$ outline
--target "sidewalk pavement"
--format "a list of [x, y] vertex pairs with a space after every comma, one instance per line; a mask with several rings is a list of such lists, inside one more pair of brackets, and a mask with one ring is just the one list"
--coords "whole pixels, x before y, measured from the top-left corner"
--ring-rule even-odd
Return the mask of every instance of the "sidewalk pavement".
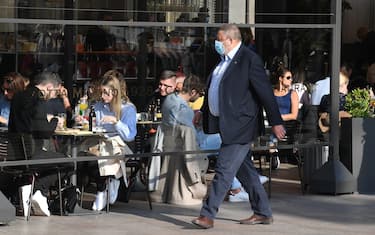
[[71, 216], [53, 216], [49, 217], [33, 216], [29, 222], [24, 221], [23, 217], [19, 217], [8, 225], [0, 227], [0, 234], [5, 235], [11, 234], [16, 235], [64, 235], [69, 234], [86, 235], [114, 235], [118, 234], [125, 235], [152, 235], [161, 234], [165, 235], [186, 234], [260, 234], [319, 235], [374, 234], [375, 228], [375, 195], [346, 194], [337, 196], [327, 195], [314, 195], [310, 194], [302, 195], [299, 186], [299, 182], [291, 177], [284, 177], [296, 169], [281, 169], [276, 173], [272, 186], [272, 193], [271, 204], [274, 216], [274, 223], [270, 225], [240, 225], [237, 220], [249, 217], [252, 213], [249, 204], [245, 202], [229, 203], [224, 201], [219, 212], [213, 229], [205, 230], [198, 229], [190, 221], [199, 215], [200, 205], [192, 206], [179, 206], [167, 204], [153, 203], [153, 210], [149, 210], [147, 201], [137, 200], [132, 200], [128, 203], [117, 202], [112, 206], [109, 214], [104, 213], [97, 215]]

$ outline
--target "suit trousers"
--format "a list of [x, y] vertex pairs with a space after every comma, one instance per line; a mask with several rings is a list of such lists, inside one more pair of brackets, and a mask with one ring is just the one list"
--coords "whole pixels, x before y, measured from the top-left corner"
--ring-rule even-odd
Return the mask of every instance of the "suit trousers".
[[259, 175], [250, 158], [250, 144], [230, 144], [228, 145], [222, 144], [219, 153], [215, 170], [215, 175], [210, 187], [209, 188], [209, 193], [207, 198], [203, 203], [200, 215], [214, 219], [218, 211], [220, 205], [223, 201], [232, 183], [234, 176], [237, 176], [243, 187], [249, 195], [249, 200], [253, 214], [269, 217], [273, 215], [269, 203], [267, 194], [259, 179]]

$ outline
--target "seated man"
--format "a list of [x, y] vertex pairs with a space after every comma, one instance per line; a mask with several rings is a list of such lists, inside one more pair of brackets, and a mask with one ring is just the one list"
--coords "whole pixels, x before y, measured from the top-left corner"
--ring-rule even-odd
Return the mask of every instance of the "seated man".
[[157, 100], [159, 99], [162, 105], [166, 96], [175, 92], [176, 91], [177, 81], [176, 73], [172, 71], [168, 70], [164, 70], [161, 74], [159, 80], [158, 88], [155, 90], [153, 95], [149, 101], [147, 102], [147, 106], [145, 111], [149, 111], [146, 109], [148, 109], [150, 105], [155, 105]]
[[155, 187], [154, 191], [151, 195], [154, 201], [160, 201], [170, 203], [189, 205], [194, 204], [200, 204], [206, 193], [207, 186], [204, 182], [204, 174], [208, 165], [208, 161], [205, 161], [205, 156], [198, 154], [180, 154], [177, 152], [186, 151], [193, 151], [199, 149], [196, 138], [196, 131], [192, 122], [194, 114], [193, 110], [189, 107], [188, 102], [196, 100], [200, 96], [203, 86], [198, 77], [194, 76], [190, 76], [185, 80], [181, 90], [177, 93], [173, 93], [167, 96], [162, 106], [162, 124], [157, 131], [163, 135], [162, 141], [156, 140], [162, 144], [162, 151], [178, 153], [171, 156], [167, 155], [162, 158], [160, 169], [160, 174], [155, 174], [158, 187]]
[[[20, 156], [24, 154], [15, 152], [23, 150], [17, 148], [17, 138], [23, 135], [32, 137], [33, 143], [29, 150], [33, 159], [61, 157], [65, 156], [55, 152], [53, 143], [49, 141], [58, 125], [63, 125], [63, 119], [52, 115], [46, 105], [46, 101], [56, 97], [61, 86], [62, 82], [57, 74], [48, 72], [44, 72], [35, 76], [35, 86], [30, 86], [24, 91], [17, 93], [13, 98], [11, 105], [9, 121], [9, 135], [16, 138], [9, 138], [8, 152]], [[50, 186], [55, 184], [57, 177], [55, 172], [37, 177], [34, 188], [35, 192], [32, 197], [32, 207], [44, 215], [49, 216], [50, 214], [46, 197], [48, 194]], [[30, 195], [31, 185], [27, 185], [22, 188], [22, 195]], [[27, 215], [27, 210], [26, 198], [22, 198], [23, 200], [24, 214]]]

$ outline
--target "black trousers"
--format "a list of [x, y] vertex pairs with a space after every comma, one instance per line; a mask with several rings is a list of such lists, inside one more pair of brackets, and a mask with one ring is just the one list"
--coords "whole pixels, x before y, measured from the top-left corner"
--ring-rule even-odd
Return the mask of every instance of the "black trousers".
[[[34, 187], [34, 192], [40, 190], [43, 195], [47, 196], [51, 187], [53, 186], [57, 186], [58, 178], [58, 169], [64, 175], [69, 175], [69, 173], [73, 172], [74, 168], [74, 163], [59, 163], [57, 164], [43, 164], [32, 166], [33, 169], [37, 174]], [[62, 153], [50, 151], [37, 150], [33, 155], [31, 159], [33, 160], [38, 159], [64, 158], [67, 157]]]

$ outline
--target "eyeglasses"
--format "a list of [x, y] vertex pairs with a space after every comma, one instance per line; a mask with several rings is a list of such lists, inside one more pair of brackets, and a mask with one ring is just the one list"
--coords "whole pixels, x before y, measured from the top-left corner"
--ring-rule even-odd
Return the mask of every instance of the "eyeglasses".
[[111, 91], [103, 90], [102, 89], [101, 94], [107, 96], [111, 96], [113, 93]]
[[284, 77], [288, 80], [292, 80], [293, 78], [290, 76], [289, 76]]
[[163, 86], [167, 88], [172, 88], [172, 86], [162, 83], [159, 83], [159, 87], [163, 87]]
[[47, 91], [55, 91], [56, 93], [56, 95], [60, 95], [60, 88], [47, 88]]

